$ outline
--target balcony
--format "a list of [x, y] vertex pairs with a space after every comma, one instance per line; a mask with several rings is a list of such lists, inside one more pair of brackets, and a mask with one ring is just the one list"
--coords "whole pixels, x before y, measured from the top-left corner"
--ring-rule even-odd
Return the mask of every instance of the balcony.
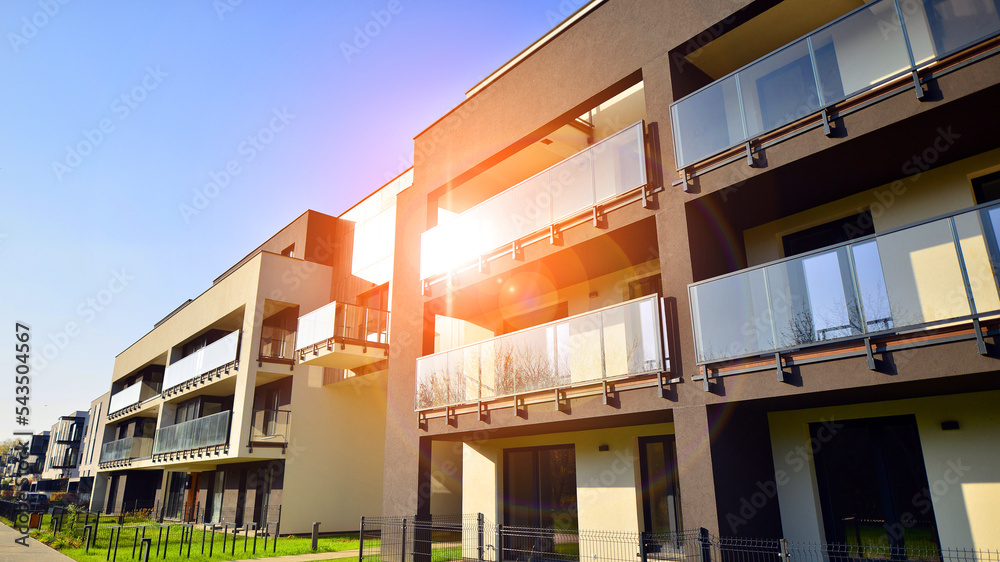
[[388, 332], [389, 312], [338, 302], [334, 302], [298, 318], [298, 338], [296, 354], [302, 364], [342, 369], [355, 369], [384, 360], [388, 357]]
[[236, 330], [218, 340], [171, 364], [166, 367], [162, 388], [167, 390], [198, 377], [236, 363], [240, 339], [240, 331]]
[[261, 333], [259, 353], [259, 361], [294, 362], [294, 342], [296, 335], [296, 331], [280, 327], [270, 326], [262, 326]]
[[153, 456], [175, 452], [193, 450], [224, 445], [228, 444], [230, 418], [231, 412], [227, 410], [219, 413], [161, 428], [156, 431], [155, 440], [153, 448]]
[[60, 418], [55, 437], [56, 444], [79, 444], [82, 436], [83, 422], [82, 418], [70, 417], [68, 418]]
[[71, 469], [77, 467], [79, 459], [79, 453], [77, 449], [66, 449], [63, 454], [58, 456], [53, 460], [52, 467], [54, 469]]
[[110, 416], [127, 408], [138, 405], [147, 400], [159, 394], [160, 390], [160, 384], [143, 381], [132, 385], [111, 396], [108, 408], [108, 415]]
[[542, 230], [646, 184], [646, 167], [644, 145], [644, 124], [638, 122], [454, 217], [424, 232], [421, 237], [420, 279], [426, 279], [478, 262], [481, 257], [512, 244], [519, 239]]
[[665, 359], [658, 297], [652, 296], [631, 301], [420, 358], [416, 367], [416, 409], [420, 410], [461, 404], [544, 390], [568, 387], [665, 370]]
[[254, 446], [265, 447], [282, 447], [283, 453], [289, 441], [290, 410], [258, 409], [252, 411], [249, 445], [249, 451], [253, 451]]
[[[769, 355], [833, 343], [957, 324], [971, 324], [978, 333], [980, 318], [996, 315], [1000, 308], [994, 264], [1000, 263], [1000, 205], [994, 204], [924, 222], [694, 284], [689, 287], [699, 365]], [[976, 335], [981, 351], [986, 352], [980, 332]]]
[[994, 3], [980, 0], [875, 0], [799, 39], [679, 100], [671, 106], [676, 168], [680, 170], [739, 146], [800, 119], [880, 86], [915, 73], [919, 69], [1000, 33], [1000, 18]]
[[102, 447], [99, 463], [118, 462], [151, 457], [153, 444], [153, 439], [148, 437], [129, 437], [106, 443]]

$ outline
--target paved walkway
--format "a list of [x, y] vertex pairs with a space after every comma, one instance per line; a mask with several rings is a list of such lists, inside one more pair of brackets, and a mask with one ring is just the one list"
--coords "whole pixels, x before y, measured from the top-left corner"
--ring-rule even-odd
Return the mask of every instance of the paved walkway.
[[260, 560], [268, 560], [278, 562], [306, 562], [327, 560], [336, 559], [357, 559], [359, 554], [357, 550], [350, 550], [346, 551], [314, 553], [266, 558], [249, 558], [234, 562], [246, 562]]
[[0, 522], [0, 562], [64, 562], [74, 560], [45, 545], [29, 537], [26, 542], [28, 547], [14, 541], [22, 536], [20, 532]]

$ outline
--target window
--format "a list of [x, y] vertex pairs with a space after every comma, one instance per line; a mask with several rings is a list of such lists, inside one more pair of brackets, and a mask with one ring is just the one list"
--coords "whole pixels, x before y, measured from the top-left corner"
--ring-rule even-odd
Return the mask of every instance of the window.
[[658, 534], [680, 532], [682, 529], [675, 446], [674, 437], [670, 435], [639, 438], [639, 445], [642, 503], [645, 531]]
[[870, 211], [864, 212], [846, 217], [786, 235], [782, 239], [785, 258], [838, 244], [875, 233], [873, 221]]
[[980, 204], [993, 201], [1000, 199], [1000, 170], [971, 180], [974, 192], [976, 203]]
[[823, 444], [815, 450], [816, 471], [827, 542], [867, 546], [903, 548], [910, 547], [928, 548], [932, 552], [938, 548], [938, 535], [915, 417], [903, 416], [842, 421], [832, 428], [824, 423], [809, 424], [813, 442]]

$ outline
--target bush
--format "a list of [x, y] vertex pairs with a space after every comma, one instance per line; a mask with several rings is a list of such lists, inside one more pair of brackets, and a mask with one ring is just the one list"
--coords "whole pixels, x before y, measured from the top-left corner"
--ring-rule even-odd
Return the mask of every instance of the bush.
[[52, 504], [63, 505], [75, 505], [79, 500], [77, 493], [61, 492], [56, 492], [51, 495], [50, 500]]

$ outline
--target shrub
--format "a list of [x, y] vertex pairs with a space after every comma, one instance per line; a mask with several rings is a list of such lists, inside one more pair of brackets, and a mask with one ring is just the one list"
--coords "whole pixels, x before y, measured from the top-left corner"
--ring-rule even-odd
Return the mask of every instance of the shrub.
[[75, 505], [78, 501], [78, 496], [76, 493], [62, 492], [56, 492], [51, 495], [50, 500], [52, 504], [67, 505]]

